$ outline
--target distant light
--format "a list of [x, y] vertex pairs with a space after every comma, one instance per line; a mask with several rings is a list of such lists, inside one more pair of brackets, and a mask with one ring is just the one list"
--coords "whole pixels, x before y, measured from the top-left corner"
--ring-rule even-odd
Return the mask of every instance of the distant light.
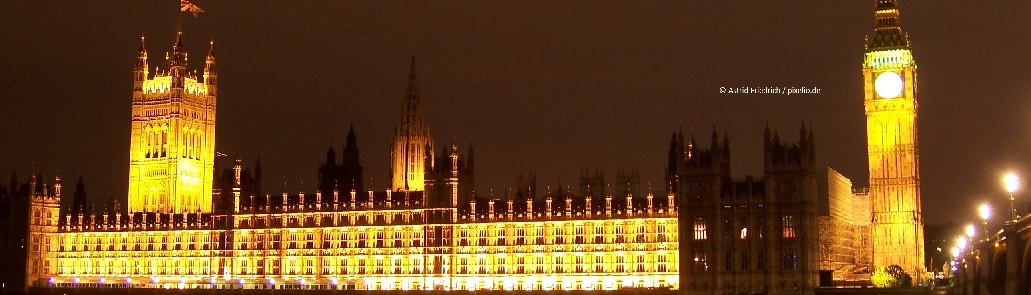
[[966, 236], [969, 238], [973, 238], [976, 234], [976, 229], [974, 225], [972, 224], [968, 224], [965, 229]]
[[957, 247], [953, 247], [951, 250], [953, 257], [957, 257], [958, 258], [960, 253], [960, 249]]
[[98, 281], [100, 283], [98, 284], [103, 284], [105, 283], [105, 279], [104, 277], [100, 277]]
[[1012, 173], [1008, 173], [1003, 177], [1003, 181], [1007, 192], [1012, 193], [1019, 189], [1019, 178], [1016, 174]]
[[981, 219], [986, 221], [990, 216], [990, 209], [989, 205], [987, 203], [983, 204], [979, 207], [979, 214], [981, 218]]
[[957, 249], [958, 247], [961, 251], [965, 249], [967, 245], [967, 241], [965, 237], [958, 237], [956, 241], [957, 245]]

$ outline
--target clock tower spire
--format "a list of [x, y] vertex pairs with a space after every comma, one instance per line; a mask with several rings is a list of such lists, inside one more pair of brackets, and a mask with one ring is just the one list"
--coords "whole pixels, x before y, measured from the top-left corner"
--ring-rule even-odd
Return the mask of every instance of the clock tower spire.
[[924, 270], [923, 219], [921, 205], [917, 128], [917, 67], [913, 57], [907, 32], [902, 31], [898, 0], [876, 0], [875, 31], [866, 38], [866, 50], [863, 68], [863, 77], [865, 92], [864, 104], [867, 121], [868, 158], [873, 220], [872, 231], [874, 268], [898, 265], [913, 276], [915, 281], [923, 280]]

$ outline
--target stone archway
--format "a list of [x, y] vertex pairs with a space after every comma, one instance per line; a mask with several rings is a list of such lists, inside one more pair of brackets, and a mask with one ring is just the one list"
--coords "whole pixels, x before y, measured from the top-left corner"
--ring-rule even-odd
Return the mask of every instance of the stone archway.
[[1022, 290], [1018, 290], [1018, 293], [1027, 295], [1031, 295], [1031, 243], [1025, 242], [1025, 246], [1021, 254], [1021, 258], [1022, 264], [1020, 269], [1021, 281], [1023, 282], [1021, 285]]
[[986, 283], [991, 294], [1005, 294], [1006, 276], [1006, 265], [1007, 267], [1006, 258], [1006, 249], [1005, 245], [1001, 245], [995, 248], [992, 259], [991, 267], [988, 279]]

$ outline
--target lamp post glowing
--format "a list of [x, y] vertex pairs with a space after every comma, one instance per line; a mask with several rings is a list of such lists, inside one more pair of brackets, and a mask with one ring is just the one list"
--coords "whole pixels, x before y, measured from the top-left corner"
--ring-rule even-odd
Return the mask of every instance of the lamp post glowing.
[[983, 204], [979, 207], [979, 214], [981, 218], [983, 221], [985, 236], [986, 240], [988, 238], [987, 221], [987, 220], [990, 216], [990, 209], [989, 205], [987, 203]]
[[968, 239], [972, 240], [976, 233], [976, 229], [974, 225], [972, 224], [968, 224], [965, 228], [965, 233]]
[[1013, 193], [1019, 188], [1019, 178], [1016, 174], [1012, 173], [1007, 173], [1003, 178], [1003, 182], [1006, 190], [1009, 194], [1009, 199], [1011, 207], [1010, 212], [1010, 220], [1015, 220], [1019, 217], [1016, 212], [1014, 204], [1014, 197]]

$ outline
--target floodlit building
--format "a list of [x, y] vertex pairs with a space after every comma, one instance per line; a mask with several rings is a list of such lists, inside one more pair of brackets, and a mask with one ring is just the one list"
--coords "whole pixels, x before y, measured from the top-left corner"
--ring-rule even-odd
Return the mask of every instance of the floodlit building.
[[867, 131], [870, 186], [869, 191], [872, 209], [872, 231], [873, 267], [899, 265], [917, 281], [924, 280], [924, 219], [921, 208], [920, 180], [917, 129], [917, 68], [907, 33], [901, 27], [898, 0], [878, 0], [876, 6], [874, 33], [866, 37], [863, 77], [865, 92], [864, 102], [867, 121]]
[[26, 264], [28, 286], [257, 289], [471, 290], [580, 290], [661, 287], [678, 287], [677, 211], [673, 197], [616, 193], [574, 195], [557, 193], [538, 196], [533, 188], [498, 199], [478, 197], [472, 193], [473, 155], [471, 146], [463, 156], [454, 142], [437, 154], [422, 119], [421, 102], [415, 82], [414, 58], [401, 123], [393, 139], [391, 190], [383, 191], [364, 190], [354, 131], [349, 132], [342, 162], [338, 163], [331, 148], [319, 173], [320, 182], [310, 194], [303, 189], [274, 194], [262, 187], [260, 159], [247, 168], [239, 158], [214, 179], [214, 108], [217, 76], [213, 51], [207, 55], [203, 77], [194, 77], [186, 69], [186, 53], [181, 51], [181, 32], [177, 36], [166, 69], [150, 74], [145, 46], [140, 47], [133, 104], [130, 194], [128, 209], [110, 208], [101, 212], [80, 209], [59, 213], [60, 180], [47, 184], [33, 177], [30, 207], [35, 217], [29, 220]]

